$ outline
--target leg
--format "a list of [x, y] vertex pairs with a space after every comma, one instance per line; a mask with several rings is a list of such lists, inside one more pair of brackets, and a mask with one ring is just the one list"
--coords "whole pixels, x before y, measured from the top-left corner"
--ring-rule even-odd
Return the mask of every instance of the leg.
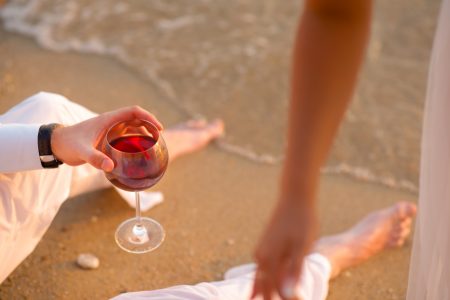
[[[372, 213], [349, 230], [341, 234], [322, 238], [317, 242], [314, 252], [305, 258], [301, 281], [297, 291], [303, 300], [323, 300], [327, 297], [329, 279], [338, 276], [340, 272], [347, 268], [361, 263], [386, 248], [401, 246], [410, 232], [411, 220], [417, 210], [414, 204], [402, 202], [391, 207]], [[203, 283], [193, 286], [177, 286], [159, 290], [124, 294], [117, 296], [114, 300], [128, 300], [193, 299], [249, 299], [253, 282], [255, 267], [254, 263], [230, 269], [225, 275], [225, 280], [219, 282]]]
[[180, 156], [199, 150], [209, 144], [213, 140], [221, 136], [224, 132], [224, 124], [220, 119], [209, 123], [203, 120], [191, 120], [168, 129], [163, 133], [169, 152], [169, 157], [171, 161]]
[[337, 235], [321, 238], [316, 244], [314, 251], [323, 255], [329, 260], [332, 266], [331, 278], [338, 276], [344, 270], [348, 268], [359, 264], [367, 260], [376, 254], [388, 248], [398, 247], [403, 245], [411, 230], [412, 217], [416, 214], [416, 205], [406, 202], [401, 202], [388, 208], [374, 212], [370, 214], [346, 232]]
[[71, 125], [96, 116], [97, 115], [84, 107], [70, 101], [63, 96], [57, 94], [45, 92], [39, 92], [20, 103], [12, 108], [4, 114], [0, 116], [0, 123], [10, 123], [33, 124], [56, 122], [62, 123], [66, 125]]
[[[208, 123], [204, 121], [196, 121], [192, 120], [170, 128], [163, 132], [164, 137], [168, 146], [170, 162], [176, 158], [200, 149], [204, 147], [211, 141], [220, 136], [223, 132], [223, 122], [218, 120]], [[95, 190], [112, 186], [105, 178], [104, 174], [88, 164], [74, 168], [71, 192], [70, 197]], [[159, 192], [153, 192], [145, 191], [141, 193], [141, 210], [146, 211], [163, 201], [163, 195]], [[135, 208], [135, 197], [133, 192], [129, 192], [115, 188], [121, 196], [131, 207]]]
[[[0, 283], [4, 280], [33, 250], [51, 223], [61, 204], [68, 198], [72, 179], [72, 168], [64, 165], [57, 169], [47, 170], [38, 170], [8, 174], [0, 174], [0, 255], [1, 259], [0, 266]], [[46, 93], [39, 93], [19, 104], [6, 113], [0, 116], [0, 123], [47, 123], [51, 122], [68, 123], [78, 122], [84, 117], [90, 117], [90, 112], [70, 102], [59, 95]]]
[[[87, 119], [97, 116], [97, 114], [75, 103], [60, 95], [46, 92], [41, 92], [32, 96], [15, 106], [3, 115], [0, 116], [0, 123], [17, 123], [28, 124], [39, 123], [37, 124], [56, 122], [66, 125], [70, 125], [81, 122]], [[103, 174], [91, 166], [84, 165], [78, 167], [72, 168], [72, 176], [70, 196], [74, 196], [83, 193], [110, 186], [108, 181], [104, 178]]]
[[[222, 134], [224, 129], [223, 122], [218, 120], [208, 123], [204, 121], [198, 121], [192, 120], [170, 128], [163, 132], [163, 134], [169, 150], [169, 157], [171, 162], [178, 157], [199, 150], [204, 147], [210, 142]], [[87, 192], [112, 186], [105, 178], [104, 174], [89, 165], [85, 165], [74, 168], [72, 187], [70, 196], [75, 196]], [[163, 195], [158, 192], [150, 192], [141, 192], [141, 210], [145, 211], [155, 206], [163, 201]], [[121, 190], [116, 188], [116, 190], [121, 196], [131, 207], [135, 208], [135, 202], [134, 193]]]

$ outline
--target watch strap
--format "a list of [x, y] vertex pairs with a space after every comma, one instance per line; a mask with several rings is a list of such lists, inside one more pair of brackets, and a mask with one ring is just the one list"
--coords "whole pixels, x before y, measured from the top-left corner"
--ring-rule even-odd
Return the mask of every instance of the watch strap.
[[40, 126], [38, 133], [38, 148], [41, 164], [43, 168], [56, 168], [63, 163], [57, 159], [54, 155], [52, 151], [51, 144], [51, 137], [54, 130], [62, 125], [54, 123]]

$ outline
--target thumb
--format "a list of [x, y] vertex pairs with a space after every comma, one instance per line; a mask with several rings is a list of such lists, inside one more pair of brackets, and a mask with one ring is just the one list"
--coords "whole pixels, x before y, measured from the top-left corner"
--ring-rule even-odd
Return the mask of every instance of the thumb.
[[114, 162], [108, 156], [101, 152], [95, 149], [91, 149], [86, 161], [88, 163], [94, 167], [98, 169], [102, 170], [106, 172], [110, 172], [113, 170], [114, 166]]

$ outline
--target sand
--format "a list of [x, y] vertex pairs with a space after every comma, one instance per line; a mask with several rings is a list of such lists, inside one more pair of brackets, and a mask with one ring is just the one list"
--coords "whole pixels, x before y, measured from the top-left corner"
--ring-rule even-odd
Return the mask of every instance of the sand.
[[[0, 299], [104, 299], [122, 292], [155, 289], [178, 284], [192, 284], [202, 281], [220, 280], [226, 268], [251, 261], [253, 247], [276, 198], [279, 165], [260, 164], [226, 152], [214, 144], [203, 151], [181, 158], [170, 165], [167, 174], [156, 188], [164, 192], [166, 200], [163, 204], [145, 213], [162, 223], [167, 232], [166, 241], [156, 252], [143, 255], [134, 255], [123, 252], [115, 244], [113, 237], [114, 230], [121, 221], [132, 216], [133, 212], [112, 188], [71, 199], [64, 204], [50, 228], [35, 250], [9, 277], [0, 287]], [[133, 103], [155, 112], [167, 126], [186, 120], [187, 116], [159, 98], [157, 90], [140, 76], [114, 60], [106, 57], [69, 53], [56, 53], [41, 49], [29, 39], [0, 31], [0, 81], [0, 114], [32, 93], [42, 90], [57, 92], [96, 111], [101, 112]], [[320, 193], [321, 234], [333, 234], [345, 229], [370, 211], [404, 200], [416, 201], [416, 194], [358, 180], [342, 175], [323, 175]], [[349, 270], [331, 283], [329, 299], [402, 299], [405, 295], [410, 247], [409, 241], [403, 248], [384, 252], [363, 265]], [[93, 252], [101, 261], [99, 269], [88, 271], [79, 269], [75, 264], [78, 253]]]

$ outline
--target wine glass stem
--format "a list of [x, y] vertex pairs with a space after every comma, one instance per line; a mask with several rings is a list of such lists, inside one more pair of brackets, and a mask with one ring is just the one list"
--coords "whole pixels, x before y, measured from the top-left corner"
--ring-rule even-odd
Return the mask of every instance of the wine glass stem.
[[135, 192], [136, 204], [136, 226], [141, 226], [141, 217], [140, 200], [140, 196], [139, 192]]

